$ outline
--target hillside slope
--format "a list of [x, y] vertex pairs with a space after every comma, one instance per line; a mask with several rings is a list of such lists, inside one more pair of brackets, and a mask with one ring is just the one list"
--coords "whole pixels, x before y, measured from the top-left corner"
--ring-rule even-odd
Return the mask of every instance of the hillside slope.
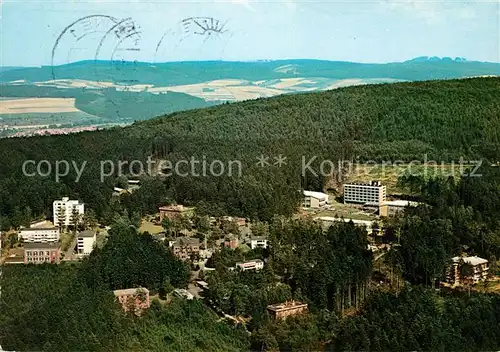
[[[462, 59], [420, 57], [406, 62], [375, 64], [317, 60], [289, 60], [238, 62], [216, 61], [156, 63], [117, 61], [82, 61], [59, 66], [49, 66], [25, 68], [0, 68], [0, 137], [37, 134], [42, 131], [41, 127], [51, 125], [63, 133], [67, 127], [103, 127], [128, 124], [163, 114], [226, 103], [295, 93], [321, 91], [349, 86], [435, 79], [450, 79], [477, 76], [500, 75], [500, 63], [475, 62]], [[65, 98], [74, 98], [76, 113], [70, 116], [57, 105], [52, 105], [46, 97]], [[30, 115], [23, 114], [22, 110], [10, 109], [18, 98], [37, 98], [38, 105], [46, 108], [37, 110], [36, 106], [30, 106]], [[85, 114], [91, 114], [94, 118], [84, 118]], [[48, 111], [53, 115], [42, 114]]]
[[[322, 160], [373, 160], [379, 162], [391, 160], [434, 160], [443, 162], [498, 158], [500, 149], [500, 78], [476, 78], [461, 80], [419, 82], [353, 87], [318, 93], [281, 96], [176, 113], [123, 128], [65, 136], [42, 137], [0, 140], [0, 216], [11, 216], [29, 205], [34, 214], [49, 212], [52, 199], [68, 193], [80, 197], [101, 215], [106, 209], [113, 185], [113, 177], [100, 178], [101, 160], [144, 160], [144, 166], [148, 156], [170, 160], [174, 165], [177, 160], [219, 160], [226, 165], [231, 161], [241, 161], [241, 175], [227, 175], [227, 171], [220, 177], [194, 175], [186, 168], [180, 170], [192, 175], [175, 175], [166, 179], [166, 196], [181, 202], [194, 204], [203, 201], [224, 212], [266, 219], [275, 214], [291, 214], [298, 204], [300, 187], [321, 189], [324, 178], [309, 172], [303, 175], [302, 160], [317, 157], [311, 165], [317, 171]], [[30, 160], [64, 160], [88, 163], [79, 183], [74, 182], [76, 175], [74, 170], [59, 183], [54, 182], [54, 177], [24, 177], [21, 173], [23, 162]], [[269, 157], [270, 166], [262, 167], [256, 163], [261, 155]], [[287, 165], [272, 165], [280, 154], [287, 158]], [[134, 171], [140, 171], [136, 164]]]

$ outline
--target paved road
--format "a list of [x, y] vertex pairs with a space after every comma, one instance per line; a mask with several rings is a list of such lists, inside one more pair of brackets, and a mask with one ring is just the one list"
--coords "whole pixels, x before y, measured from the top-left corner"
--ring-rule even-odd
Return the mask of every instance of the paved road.
[[376, 261], [384, 256], [389, 252], [387, 251], [384, 252], [380, 254], [374, 258], [374, 261]]
[[74, 250], [76, 246], [77, 242], [77, 236], [75, 235], [67, 251], [64, 252], [64, 261], [67, 261], [76, 259], [76, 254]]

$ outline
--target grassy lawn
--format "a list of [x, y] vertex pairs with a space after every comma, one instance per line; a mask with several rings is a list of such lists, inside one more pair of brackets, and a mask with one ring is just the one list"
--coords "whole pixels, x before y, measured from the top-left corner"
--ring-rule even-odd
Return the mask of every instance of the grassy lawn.
[[376, 219], [376, 216], [351, 205], [340, 203], [334, 201], [330, 203], [332, 208], [330, 209], [321, 210], [313, 215], [319, 217], [326, 216], [331, 217], [335, 217], [339, 218], [342, 217], [347, 219], [364, 220], [370, 221]]
[[487, 285], [487, 289], [489, 292], [493, 292], [500, 293], [500, 280], [496, 280], [498, 281], [489, 281]]
[[151, 234], [157, 234], [163, 231], [163, 227], [158, 225], [155, 225], [154, 223], [147, 221], [142, 221], [141, 225], [139, 229], [140, 232], [148, 232]]
[[73, 233], [61, 233], [60, 238], [61, 247], [61, 251], [64, 252], [68, 250], [74, 238], [74, 237]]
[[17, 246], [13, 248], [2, 248], [2, 254], [0, 257], [0, 263], [1, 263], [5, 260], [10, 257], [15, 257], [19, 259], [23, 259], [24, 257], [24, 248], [22, 247], [17, 247]]
[[490, 278], [486, 283], [482, 282], [477, 284], [473, 286], [474, 290], [481, 292], [490, 293], [500, 293], [500, 277], [496, 277], [494, 278]]

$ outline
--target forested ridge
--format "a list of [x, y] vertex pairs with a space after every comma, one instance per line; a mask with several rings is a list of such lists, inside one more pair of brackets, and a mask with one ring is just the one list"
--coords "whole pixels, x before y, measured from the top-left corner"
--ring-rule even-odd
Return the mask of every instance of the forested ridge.
[[[290, 95], [223, 105], [211, 108], [176, 113], [123, 128], [64, 136], [0, 139], [0, 219], [3, 228], [19, 224], [25, 212], [33, 215], [50, 214], [52, 201], [64, 195], [78, 197], [94, 209], [101, 220], [110, 213], [109, 202], [115, 180], [111, 176], [100, 182], [100, 160], [143, 160], [145, 165], [148, 156], [172, 161], [198, 159], [229, 161], [240, 160], [244, 169], [240, 177], [218, 177], [174, 176], [167, 178], [161, 191], [136, 197], [132, 203], [138, 212], [143, 213], [168, 199], [187, 204], [208, 203], [208, 210], [268, 220], [275, 214], [289, 215], [295, 211], [301, 195], [296, 192], [300, 187], [321, 190], [325, 179], [311, 174], [301, 175], [301, 157], [318, 157], [312, 165], [317, 168], [320, 160], [373, 160], [378, 161], [423, 159], [425, 154], [429, 160], [448, 161], [487, 159], [495, 162], [500, 152], [500, 78], [475, 78], [459, 80], [388, 84], [352, 87], [319, 93]], [[79, 165], [88, 161], [80, 182], [74, 183], [77, 174], [73, 171], [56, 184], [53, 175], [46, 177], [26, 177], [22, 175], [23, 162], [30, 160], [72, 160]], [[287, 166], [263, 168], [256, 165], [257, 157], [262, 154], [272, 157], [281, 154], [287, 157]]]

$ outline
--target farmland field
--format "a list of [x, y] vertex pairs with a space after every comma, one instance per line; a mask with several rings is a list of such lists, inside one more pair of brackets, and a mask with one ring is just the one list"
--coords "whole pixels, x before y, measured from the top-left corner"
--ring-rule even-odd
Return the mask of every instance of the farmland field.
[[57, 113], [78, 112], [79, 110], [75, 108], [75, 98], [26, 98], [24, 99], [2, 100], [0, 102], [0, 114], [12, 114], [35, 113]]

